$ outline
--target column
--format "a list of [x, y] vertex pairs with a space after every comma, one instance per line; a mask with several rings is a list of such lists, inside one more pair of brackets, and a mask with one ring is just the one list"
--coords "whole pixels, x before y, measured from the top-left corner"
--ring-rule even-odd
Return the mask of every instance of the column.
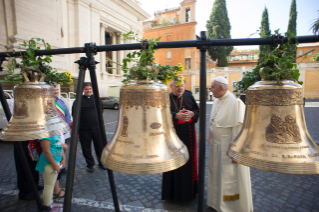
[[[106, 72], [106, 54], [103, 50], [103, 52], [100, 52], [100, 74], [103, 79], [103, 76]], [[105, 45], [105, 31], [106, 25], [101, 23], [100, 24], [100, 45]]]
[[[118, 51], [117, 58], [118, 60], [116, 61], [120, 64], [122, 64], [122, 61], [124, 57], [123, 58], [124, 51]], [[118, 44], [123, 44], [122, 34], [123, 33], [119, 32], [117, 33], [116, 33], [118, 37]], [[119, 69], [117, 71], [118, 76], [119, 75], [123, 75], [123, 71]], [[117, 66], [118, 68], [122, 68], [122, 66], [118, 65]]]
[[[117, 38], [116, 33], [110, 33], [110, 36], [112, 36], [112, 44], [117, 44]], [[112, 59], [114, 62], [118, 62], [117, 57], [117, 51], [112, 51]], [[112, 74], [115, 75], [117, 72], [117, 70], [115, 69], [112, 70]], [[113, 63], [112, 67], [113, 66], [114, 67], [112, 68], [117, 68], [117, 64]]]

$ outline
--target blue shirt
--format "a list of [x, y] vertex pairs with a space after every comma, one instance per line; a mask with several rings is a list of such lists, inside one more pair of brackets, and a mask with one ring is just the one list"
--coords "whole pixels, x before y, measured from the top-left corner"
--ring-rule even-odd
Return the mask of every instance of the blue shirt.
[[[55, 136], [46, 138], [39, 139], [39, 140], [41, 143], [41, 148], [42, 146], [42, 140], [49, 140], [50, 142], [50, 150], [52, 154], [55, 161], [56, 162], [61, 162], [62, 160], [62, 156], [63, 152], [61, 140], [61, 135], [59, 135]], [[43, 173], [46, 165], [49, 165], [50, 163], [47, 159], [43, 152], [42, 152], [36, 166], [36, 170]]]
[[60, 99], [57, 97], [56, 98], [56, 102], [64, 109], [65, 113], [65, 118], [61, 115], [60, 115], [65, 122], [70, 126], [71, 122], [71, 116], [69, 112], [68, 108], [64, 102], [64, 101]]

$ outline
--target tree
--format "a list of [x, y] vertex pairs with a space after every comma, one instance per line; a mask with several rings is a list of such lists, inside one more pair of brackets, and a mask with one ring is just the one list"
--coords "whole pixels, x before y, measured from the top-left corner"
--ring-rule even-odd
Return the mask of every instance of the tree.
[[[296, 7], [296, 0], [292, 0], [291, 6], [290, 9], [289, 21], [288, 26], [288, 30], [286, 31], [290, 31], [293, 35], [294, 36], [298, 35], [297, 34], [296, 27], [297, 14]], [[295, 45], [293, 45], [293, 47], [287, 50], [290, 52], [292, 52], [295, 57], [296, 57], [296, 52], [297, 50]], [[295, 61], [296, 63], [296, 60]]]
[[[262, 14], [262, 19], [261, 23], [260, 36], [263, 37], [269, 37], [271, 34], [271, 30], [270, 32], [269, 26], [268, 11], [266, 7], [265, 8]], [[258, 62], [261, 62], [263, 59], [265, 52], [270, 48], [264, 45], [260, 45], [259, 48], [259, 57]]]
[[[315, 36], [317, 33], [319, 36], [319, 17], [318, 19], [314, 19], [314, 22], [312, 24], [310, 30], [311, 28]], [[319, 10], [318, 11], [319, 13]]]
[[[230, 31], [231, 28], [228, 16], [226, 5], [226, 1], [224, 0], [215, 0], [213, 6], [213, 8], [206, 26], [207, 28], [207, 38], [210, 39], [229, 39], [231, 38]], [[225, 47], [211, 47], [207, 50], [209, 54], [213, 60], [218, 60], [218, 65], [219, 67], [223, 67], [228, 66], [227, 56], [230, 54], [233, 49], [233, 46], [229, 46]]]

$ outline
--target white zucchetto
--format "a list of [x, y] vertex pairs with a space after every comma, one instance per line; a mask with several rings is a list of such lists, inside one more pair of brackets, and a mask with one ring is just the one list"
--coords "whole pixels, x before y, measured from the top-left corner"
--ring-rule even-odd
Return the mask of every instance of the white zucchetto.
[[213, 79], [214, 80], [221, 83], [229, 85], [228, 84], [228, 82], [226, 78], [222, 76], [219, 76]]

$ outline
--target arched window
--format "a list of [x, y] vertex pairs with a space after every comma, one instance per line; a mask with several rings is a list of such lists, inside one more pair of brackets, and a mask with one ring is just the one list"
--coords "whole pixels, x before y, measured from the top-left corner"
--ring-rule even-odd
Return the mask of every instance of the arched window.
[[191, 11], [190, 8], [186, 8], [186, 22], [190, 22], [191, 15]]

